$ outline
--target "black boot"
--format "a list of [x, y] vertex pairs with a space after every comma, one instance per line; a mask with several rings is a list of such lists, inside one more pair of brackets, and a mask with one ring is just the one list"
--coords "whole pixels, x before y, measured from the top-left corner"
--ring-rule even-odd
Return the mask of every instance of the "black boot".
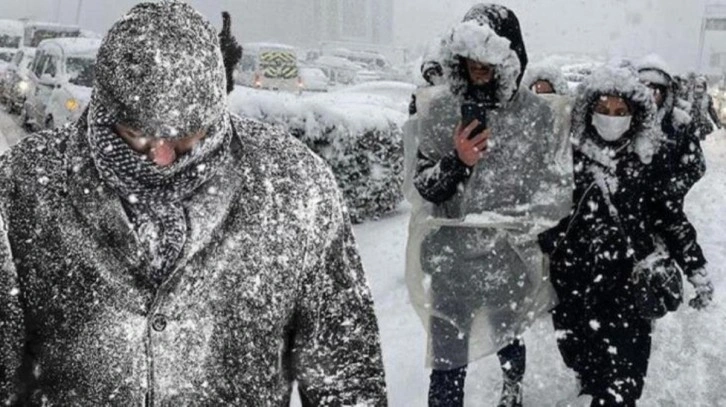
[[523, 399], [523, 389], [522, 382], [525, 371], [526, 363], [526, 349], [521, 339], [517, 339], [497, 353], [502, 368], [503, 376], [503, 383], [502, 392], [498, 407], [522, 407]]

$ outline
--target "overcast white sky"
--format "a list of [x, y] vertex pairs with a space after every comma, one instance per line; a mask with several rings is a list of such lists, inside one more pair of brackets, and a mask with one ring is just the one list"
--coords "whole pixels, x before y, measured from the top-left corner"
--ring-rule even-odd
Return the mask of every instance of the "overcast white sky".
[[[705, 3], [712, 0], [502, 0], [498, 3], [509, 6], [520, 16], [528, 50], [532, 54], [546, 54], [568, 52], [593, 54], [603, 56], [635, 56], [650, 52], [660, 53], [678, 70], [692, 69], [696, 64], [700, 25]], [[425, 43], [461, 18], [467, 9], [478, 1], [468, 0], [394, 0], [394, 36], [398, 46], [413, 46]], [[28, 17], [36, 19], [55, 21], [57, 15], [61, 22], [74, 23], [78, 0], [0, 0], [0, 18], [13, 18]], [[102, 32], [138, 0], [82, 0], [83, 4], [80, 24], [86, 28]], [[255, 17], [244, 12], [247, 4], [258, 3], [264, 4], [265, 0], [188, 0], [219, 25], [219, 11], [226, 9], [232, 13], [237, 25]], [[707, 47], [718, 47], [721, 42], [712, 39]]]

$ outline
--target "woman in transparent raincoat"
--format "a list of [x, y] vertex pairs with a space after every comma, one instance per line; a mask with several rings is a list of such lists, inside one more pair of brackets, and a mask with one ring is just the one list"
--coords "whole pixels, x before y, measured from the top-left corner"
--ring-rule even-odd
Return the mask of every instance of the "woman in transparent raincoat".
[[[502, 6], [480, 4], [473, 7], [443, 42], [440, 57], [448, 86], [423, 88], [417, 97], [417, 112], [406, 126], [406, 194], [413, 207], [407, 251], [407, 283], [412, 301], [429, 334], [428, 363], [432, 369], [429, 405], [462, 405], [464, 381], [467, 363], [498, 351], [504, 374], [504, 384], [500, 406], [520, 406], [522, 398], [521, 380], [524, 373], [525, 350], [519, 336], [537, 316], [551, 308], [556, 302], [536, 239], [537, 234], [567, 214], [571, 200], [570, 179], [564, 142], [555, 134], [553, 113], [548, 104], [529, 91], [519, 86], [528, 61], [517, 18], [513, 12]], [[471, 135], [474, 126], [461, 126], [462, 103], [474, 103], [486, 111], [487, 130]]]

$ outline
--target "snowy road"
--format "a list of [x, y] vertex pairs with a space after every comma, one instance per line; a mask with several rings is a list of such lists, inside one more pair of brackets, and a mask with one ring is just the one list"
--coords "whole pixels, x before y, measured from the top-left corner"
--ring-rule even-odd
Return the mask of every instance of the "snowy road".
[[[717, 288], [714, 307], [700, 313], [685, 307], [659, 321], [656, 326], [650, 371], [641, 405], [645, 407], [693, 406], [698, 407], [726, 406], [726, 374], [722, 366], [726, 360], [726, 277], [726, 134], [714, 134], [704, 146], [709, 168], [706, 176], [687, 198], [687, 211], [700, 234], [700, 241], [706, 253]], [[398, 213], [377, 222], [370, 222], [356, 227], [356, 233], [369, 279], [374, 293], [382, 336], [391, 407], [414, 407], [426, 405], [428, 374], [424, 367], [425, 338], [421, 325], [409, 303], [404, 281], [404, 254], [408, 217], [408, 208], [404, 204]], [[525, 406], [551, 407], [572, 390], [575, 381], [562, 363], [556, 348], [550, 321], [545, 319], [538, 322], [525, 336], [528, 349], [528, 369], [525, 381]], [[499, 393], [500, 375], [496, 358], [490, 357], [471, 366], [467, 382], [467, 406], [494, 406]], [[4, 112], [0, 112], [0, 152], [24, 135], [13, 119]], [[687, 286], [687, 297], [692, 295], [691, 287]]]

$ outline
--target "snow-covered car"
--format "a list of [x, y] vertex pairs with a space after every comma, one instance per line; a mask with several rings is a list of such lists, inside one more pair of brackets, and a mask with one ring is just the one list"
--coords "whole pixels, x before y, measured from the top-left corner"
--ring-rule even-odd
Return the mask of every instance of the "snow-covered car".
[[82, 36], [82, 31], [79, 26], [71, 25], [67, 25], [48, 22], [43, 22], [29, 21], [24, 23], [24, 35], [23, 44], [27, 47], [38, 47], [42, 41], [50, 39], [63, 38], [76, 38]]
[[357, 72], [361, 70], [361, 66], [345, 58], [324, 55], [311, 62], [310, 65], [320, 69], [335, 83], [345, 85], [353, 84], [355, 82]]
[[23, 105], [27, 96], [32, 90], [29, 75], [36, 51], [34, 48], [20, 48], [16, 53], [5, 73], [0, 80], [0, 101], [8, 106], [9, 113], [19, 112]]
[[52, 128], [77, 119], [80, 115], [89, 101], [93, 84], [95, 59], [101, 41], [97, 39], [73, 38], [58, 38], [60, 39], [44, 40], [39, 46], [29, 76], [34, 92], [29, 94], [24, 104], [22, 121], [25, 126], [35, 128]]
[[380, 72], [369, 70], [361, 70], [356, 73], [355, 83], [361, 83], [378, 81], [382, 80], [382, 76]]
[[330, 80], [321, 69], [317, 68], [306, 67], [300, 69], [300, 75], [302, 82], [302, 87], [304, 91], [317, 92], [324, 92], [328, 91], [329, 84]]
[[21, 46], [24, 33], [24, 27], [23, 23], [19, 21], [2, 19], [0, 22], [0, 76], [2, 76], [7, 69], [16, 52]]
[[243, 45], [244, 52], [241, 60], [235, 72], [235, 83], [241, 85], [260, 89], [285, 91], [298, 93], [302, 90], [302, 84], [296, 48], [284, 44], [262, 43], [249, 43]]

